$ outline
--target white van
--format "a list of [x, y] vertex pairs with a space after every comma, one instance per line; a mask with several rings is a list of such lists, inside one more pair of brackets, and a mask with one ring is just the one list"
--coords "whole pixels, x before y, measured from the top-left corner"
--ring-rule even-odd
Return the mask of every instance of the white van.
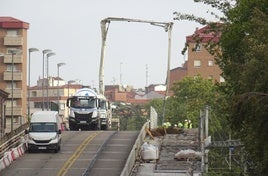
[[28, 152], [30, 152], [33, 150], [53, 150], [57, 153], [60, 149], [61, 141], [61, 129], [59, 115], [57, 111], [39, 111], [34, 113], [33, 113], [28, 130], [25, 130], [25, 134], [27, 134], [27, 144]]

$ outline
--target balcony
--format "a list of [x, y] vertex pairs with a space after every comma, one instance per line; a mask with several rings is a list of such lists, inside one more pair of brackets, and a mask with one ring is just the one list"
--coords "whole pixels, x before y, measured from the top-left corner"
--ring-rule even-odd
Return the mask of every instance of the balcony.
[[[22, 72], [17, 70], [13, 72], [13, 80], [16, 81], [22, 81]], [[12, 81], [12, 71], [5, 71], [4, 74], [4, 80], [7, 81]]]
[[[23, 59], [23, 55], [14, 55], [13, 58], [13, 63], [22, 63]], [[5, 55], [4, 58], [4, 63], [7, 64], [12, 63], [12, 56], [10, 53], [9, 55]]]
[[[13, 113], [14, 116], [22, 116], [22, 108], [19, 106], [13, 106]], [[6, 107], [6, 116], [11, 116], [11, 110], [12, 108], [10, 107]]]
[[[22, 98], [22, 89], [18, 88], [14, 88], [13, 91], [13, 98]], [[9, 92], [9, 98], [11, 98], [12, 94], [11, 96], [12, 92], [12, 89], [10, 88], [6, 88], [5, 90], [8, 94]]]
[[23, 45], [23, 37], [19, 36], [8, 36], [4, 37], [4, 45], [9, 46], [19, 46]]

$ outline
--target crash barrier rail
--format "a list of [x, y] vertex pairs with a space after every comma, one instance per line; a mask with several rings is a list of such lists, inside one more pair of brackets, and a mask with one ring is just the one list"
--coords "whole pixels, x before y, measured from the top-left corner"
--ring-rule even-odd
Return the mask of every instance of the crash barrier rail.
[[24, 154], [26, 150], [26, 146], [25, 143], [22, 143], [20, 144], [16, 147], [9, 150], [4, 153], [2, 158], [0, 160], [0, 171], [4, 169], [10, 165], [13, 161], [20, 157]]
[[122, 171], [120, 176], [127, 176], [131, 175], [132, 170], [136, 162], [137, 157], [138, 159], [140, 149], [142, 144], [144, 141], [146, 134], [146, 128], [149, 128], [149, 122], [146, 122], [143, 126], [140, 132], [132, 149], [129, 155], [126, 163], [125, 164], [123, 171]]
[[14, 130], [9, 133], [5, 134], [0, 140], [0, 159], [3, 158], [3, 157], [5, 153], [13, 148], [15, 148], [20, 145], [22, 139], [24, 135], [24, 131], [27, 127], [28, 128], [29, 123], [26, 123], [22, 125], [21, 126]]

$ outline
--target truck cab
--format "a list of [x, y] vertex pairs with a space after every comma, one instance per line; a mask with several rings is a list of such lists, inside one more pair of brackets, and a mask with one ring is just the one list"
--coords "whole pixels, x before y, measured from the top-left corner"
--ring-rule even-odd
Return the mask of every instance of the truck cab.
[[91, 130], [105, 130], [108, 128], [109, 124], [107, 116], [107, 111], [106, 100], [104, 96], [98, 94], [92, 89], [87, 88], [83, 88], [79, 90], [78, 90], [75, 95], [67, 99], [67, 106], [69, 109], [69, 129], [72, 130], [77, 130], [81, 129], [82, 130], [86, 129]]

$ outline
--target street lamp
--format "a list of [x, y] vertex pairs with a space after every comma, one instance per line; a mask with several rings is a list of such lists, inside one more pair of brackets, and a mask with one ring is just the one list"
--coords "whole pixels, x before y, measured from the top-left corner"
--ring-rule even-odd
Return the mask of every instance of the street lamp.
[[14, 119], [13, 114], [13, 107], [14, 91], [14, 55], [15, 55], [21, 51], [17, 50], [10, 50], [10, 52], [12, 56], [12, 65], [11, 67], [12, 71], [11, 69], [12, 74], [11, 79], [12, 80], [11, 87], [12, 87], [11, 90], [11, 131], [13, 131], [13, 117]]
[[[0, 128], [3, 129], [5, 125], [4, 124], [3, 119], [0, 123]], [[4, 54], [0, 52], [0, 57], [4, 57]], [[1, 138], [3, 136], [1, 132]]]
[[45, 56], [48, 52], [49, 53], [53, 51], [49, 49], [46, 49], [42, 51], [43, 55], [43, 59], [42, 70], [42, 111], [44, 111], [44, 70], [45, 60]]
[[59, 68], [62, 66], [67, 65], [64, 63], [58, 63], [57, 66], [57, 76], [58, 78], [57, 89], [58, 103], [59, 108], [60, 106], [60, 102], [59, 89], [59, 77], [60, 79], [59, 74]]
[[27, 104], [28, 110], [28, 114], [27, 112], [28, 116], [28, 121], [30, 117], [30, 58], [31, 52], [35, 52], [40, 51], [36, 48], [29, 48], [28, 50], [29, 54], [29, 58], [28, 69], [28, 106]]
[[47, 106], [47, 110], [49, 110], [50, 106], [49, 105], [49, 98], [48, 94], [49, 80], [49, 57], [56, 55], [54, 52], [50, 52], [46, 55], [47, 57], [47, 104], [48, 102]]

